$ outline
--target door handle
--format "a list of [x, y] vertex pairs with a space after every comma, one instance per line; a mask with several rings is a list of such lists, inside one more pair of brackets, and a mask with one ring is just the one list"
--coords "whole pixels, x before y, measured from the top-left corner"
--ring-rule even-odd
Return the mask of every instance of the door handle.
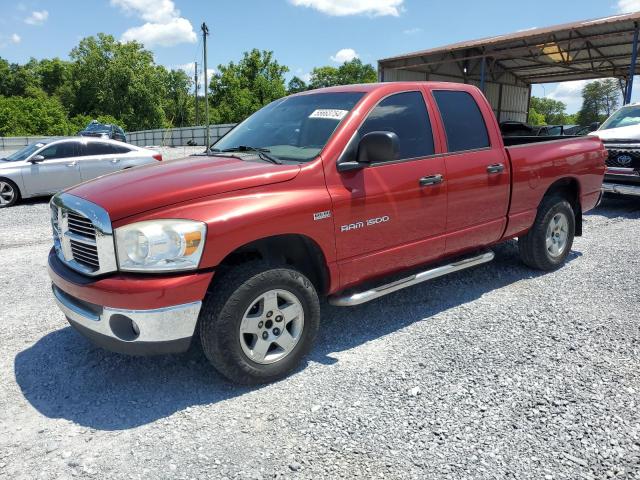
[[490, 174], [494, 174], [501, 173], [505, 170], [504, 164], [500, 163], [495, 163], [497, 164], [492, 164], [488, 166], [487, 167], [487, 172]]
[[68, 167], [73, 167], [77, 165], [77, 161], [74, 161], [67, 164]]
[[431, 186], [435, 185], [440, 184], [443, 182], [443, 175], [441, 174], [436, 174], [434, 175], [426, 176], [419, 179], [419, 185], [422, 186]]
[[120, 160], [119, 158], [115, 158], [111, 160], [111, 163], [115, 164], [121, 161]]

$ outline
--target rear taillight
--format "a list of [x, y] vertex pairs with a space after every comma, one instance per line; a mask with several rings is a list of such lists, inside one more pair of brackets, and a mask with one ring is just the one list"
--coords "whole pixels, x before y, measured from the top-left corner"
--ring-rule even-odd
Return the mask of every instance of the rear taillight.
[[163, 159], [162, 160], [162, 156], [159, 152], [158, 154], [154, 154], [152, 157], [156, 160], [158, 161], [162, 161]]

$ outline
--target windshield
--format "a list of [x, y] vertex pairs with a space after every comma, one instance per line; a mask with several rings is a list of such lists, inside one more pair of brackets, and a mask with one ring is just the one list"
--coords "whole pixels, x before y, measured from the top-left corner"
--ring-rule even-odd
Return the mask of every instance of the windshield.
[[630, 126], [640, 124], [640, 106], [634, 106], [632, 107], [624, 107], [616, 112], [604, 122], [600, 128], [602, 130]]
[[110, 125], [106, 125], [100, 124], [90, 123], [85, 129], [85, 131], [92, 132], [108, 132], [110, 129]]
[[11, 161], [21, 161], [27, 158], [36, 151], [45, 145], [44, 143], [34, 143], [36, 144], [31, 144], [7, 156], [4, 160]]
[[212, 146], [213, 152], [244, 150], [246, 146], [263, 149], [278, 159], [305, 162], [315, 158], [325, 145], [338, 125], [363, 96], [364, 92], [337, 92], [309, 94], [283, 98], [273, 102], [252, 115]]

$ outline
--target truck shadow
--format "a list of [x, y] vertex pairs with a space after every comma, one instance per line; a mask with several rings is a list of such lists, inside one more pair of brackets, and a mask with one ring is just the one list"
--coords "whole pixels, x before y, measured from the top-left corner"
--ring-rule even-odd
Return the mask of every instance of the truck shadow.
[[[16, 356], [14, 365], [16, 378], [24, 396], [39, 413], [50, 418], [62, 418], [90, 428], [102, 430], [120, 430], [133, 428], [156, 421], [191, 406], [208, 405], [239, 396], [260, 388], [282, 388], [288, 379], [266, 387], [246, 387], [230, 384], [212, 369], [198, 348], [186, 354], [157, 357], [131, 357], [114, 354], [92, 346], [70, 327], [66, 327], [45, 336]], [[362, 306], [348, 309], [323, 305], [321, 330], [310, 360], [326, 365], [338, 361], [331, 357], [331, 353], [347, 350], [400, 329], [417, 321], [426, 320], [438, 313], [474, 300], [491, 291], [512, 283], [542, 275], [523, 266], [519, 261], [515, 242], [496, 247], [496, 260], [489, 264], [428, 282], [396, 293]], [[581, 253], [573, 251], [569, 260], [579, 257]]]
[[601, 204], [598, 208], [587, 213], [586, 215], [601, 215], [611, 219], [621, 218], [628, 219], [640, 219], [640, 197], [625, 196], [612, 194], [606, 194]]

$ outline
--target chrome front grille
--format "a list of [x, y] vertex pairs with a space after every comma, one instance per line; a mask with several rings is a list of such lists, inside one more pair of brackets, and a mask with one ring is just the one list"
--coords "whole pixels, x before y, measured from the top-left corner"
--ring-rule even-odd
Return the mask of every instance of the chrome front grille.
[[93, 276], [117, 270], [112, 228], [108, 214], [100, 207], [83, 199], [64, 193], [53, 196], [51, 203], [51, 216], [54, 238], [54, 245], [58, 258], [70, 267], [84, 274]]
[[609, 167], [620, 168], [631, 168], [640, 172], [640, 148], [621, 145], [605, 145], [608, 153], [608, 157], [605, 164]]
[[72, 211], [67, 211], [67, 219], [69, 230], [74, 233], [89, 238], [95, 239], [95, 228], [92, 223], [89, 219]]

